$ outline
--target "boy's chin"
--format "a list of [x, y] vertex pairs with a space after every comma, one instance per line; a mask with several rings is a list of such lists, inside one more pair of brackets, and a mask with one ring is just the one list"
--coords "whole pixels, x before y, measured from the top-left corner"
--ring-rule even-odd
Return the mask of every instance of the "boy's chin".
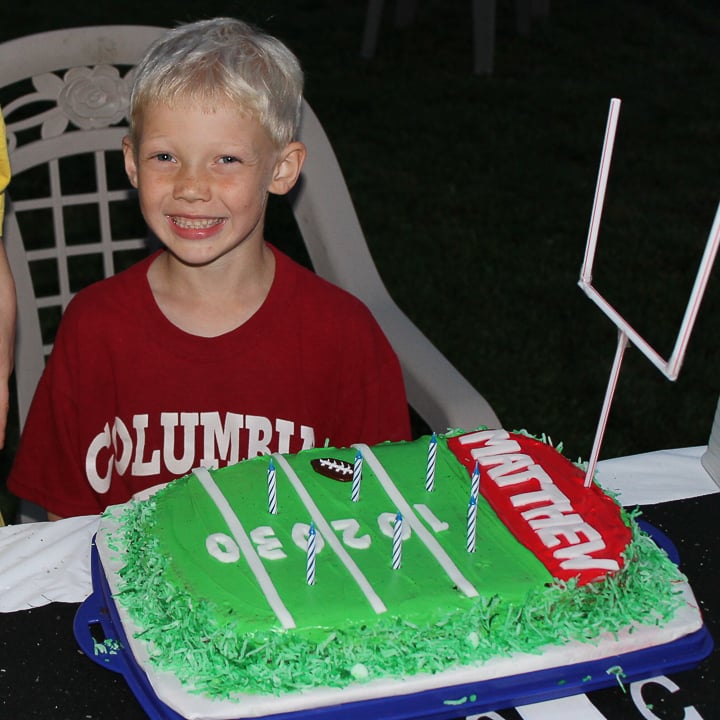
[[[172, 245], [165, 245], [163, 246], [172, 261], [176, 262], [187, 268], [204, 268], [209, 267], [215, 264], [221, 264], [226, 262], [248, 249], [250, 244], [254, 244], [257, 242], [247, 240], [235, 245], [223, 249], [207, 248], [194, 250]], [[262, 238], [259, 242], [262, 246], [266, 246]]]

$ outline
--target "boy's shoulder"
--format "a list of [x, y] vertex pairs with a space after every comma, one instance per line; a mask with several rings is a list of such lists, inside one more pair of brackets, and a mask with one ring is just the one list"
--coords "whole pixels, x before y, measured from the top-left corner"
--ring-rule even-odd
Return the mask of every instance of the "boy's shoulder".
[[370, 310], [361, 299], [317, 275], [311, 270], [286, 257], [278, 256], [279, 282], [283, 286], [271, 301], [270, 309], [286, 328], [300, 328], [309, 345], [336, 350], [341, 347], [357, 347], [358, 342], [367, 350], [379, 351], [389, 345], [380, 325]]
[[281, 291], [295, 296], [295, 300], [305, 306], [313, 306], [316, 311], [324, 313], [328, 312], [333, 314], [346, 313], [363, 316], [370, 316], [370, 312], [366, 306], [358, 297], [316, 274], [313, 270], [307, 268], [274, 248], [279, 275], [279, 282], [284, 286]]
[[66, 316], [72, 317], [76, 315], [102, 315], [110, 309], [116, 310], [120, 306], [130, 306], [146, 289], [149, 293], [149, 287], [146, 282], [147, 270], [158, 253], [153, 253], [116, 274], [94, 282], [79, 290], [73, 297], [63, 315], [63, 322]]

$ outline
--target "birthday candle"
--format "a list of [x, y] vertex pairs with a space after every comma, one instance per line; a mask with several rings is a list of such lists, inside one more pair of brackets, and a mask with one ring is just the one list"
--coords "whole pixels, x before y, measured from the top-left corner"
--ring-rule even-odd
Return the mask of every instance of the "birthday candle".
[[403, 522], [403, 517], [399, 511], [396, 516], [393, 533], [392, 552], [392, 569], [398, 569], [401, 567], [402, 555], [402, 544]]
[[426, 491], [431, 492], [434, 490], [435, 473], [437, 450], [437, 438], [436, 433], [433, 433], [429, 442], [427, 468], [425, 486]]
[[477, 500], [479, 493], [480, 476], [479, 465], [477, 460], [471, 477], [471, 495]]
[[359, 502], [360, 487], [362, 476], [362, 469], [363, 461], [362, 454], [358, 451], [355, 459], [353, 471], [353, 476], [351, 496], [352, 502]]
[[475, 552], [476, 548], [476, 536], [477, 514], [477, 500], [475, 496], [471, 494], [468, 506], [467, 517], [467, 552]]
[[268, 509], [270, 514], [278, 514], [277, 505], [276, 469], [271, 457], [267, 473], [268, 497]]
[[315, 585], [315, 573], [316, 535], [316, 530], [313, 522], [311, 522], [308, 534], [307, 543], [306, 581], [308, 585]]

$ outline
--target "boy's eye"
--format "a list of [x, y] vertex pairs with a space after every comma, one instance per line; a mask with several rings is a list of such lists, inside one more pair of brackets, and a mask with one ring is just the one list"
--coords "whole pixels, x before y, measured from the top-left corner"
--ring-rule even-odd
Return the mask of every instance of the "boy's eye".
[[239, 158], [235, 156], [231, 156], [227, 155], [229, 156], [223, 156], [219, 158], [218, 162], [221, 164], [230, 164], [240, 162]]
[[154, 155], [153, 158], [162, 162], [172, 162], [174, 159], [172, 155], [168, 153], [158, 153]]

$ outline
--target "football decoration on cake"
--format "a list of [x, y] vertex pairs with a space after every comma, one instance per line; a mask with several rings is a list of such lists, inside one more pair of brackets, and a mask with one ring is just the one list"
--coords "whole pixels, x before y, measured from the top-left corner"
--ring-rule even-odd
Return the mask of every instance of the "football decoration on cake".
[[324, 457], [315, 459], [310, 463], [315, 471], [324, 476], [342, 482], [351, 482], [353, 478], [353, 464], [333, 458]]

